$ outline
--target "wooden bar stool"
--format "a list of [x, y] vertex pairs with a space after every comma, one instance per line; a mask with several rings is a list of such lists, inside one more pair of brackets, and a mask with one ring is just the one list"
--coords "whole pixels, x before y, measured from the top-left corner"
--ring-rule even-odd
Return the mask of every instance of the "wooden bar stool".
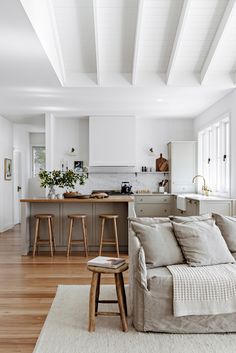
[[[123, 272], [128, 269], [128, 264], [126, 263], [116, 269], [100, 267], [98, 266], [93, 266], [89, 265], [87, 266], [88, 270], [92, 272], [92, 277], [90, 290], [89, 313], [89, 322], [88, 331], [91, 332], [95, 331], [95, 317], [99, 315], [104, 316], [120, 316], [123, 331], [126, 332], [128, 331], [128, 326], [126, 317], [127, 315], [127, 305], [124, 284], [123, 276]], [[100, 290], [100, 284], [101, 274], [113, 274], [115, 279], [116, 290], [117, 296], [117, 300], [99, 300]], [[110, 304], [114, 303], [118, 303], [119, 308], [119, 312], [98, 312], [98, 304], [100, 303], [104, 304], [106, 303]]]
[[[86, 218], [87, 216], [83, 214], [70, 214], [72, 215], [68, 215], [68, 217], [70, 221], [69, 228], [68, 240], [67, 251], [67, 256], [68, 258], [71, 252], [71, 248], [73, 244], [79, 244], [83, 243], [86, 257], [88, 256], [87, 236], [87, 229]], [[81, 221], [83, 234], [83, 239], [77, 240], [72, 240], [73, 227], [75, 219]]]
[[[36, 214], [34, 217], [36, 218], [35, 235], [33, 249], [33, 256], [35, 256], [36, 250], [36, 248], [38, 252], [39, 246], [39, 245], [43, 244], [41, 245], [49, 244], [51, 256], [53, 256], [54, 253], [56, 248], [55, 247], [55, 241], [53, 231], [53, 221], [54, 215], [52, 214]], [[49, 238], [47, 239], [40, 239], [40, 225], [42, 220], [46, 220], [46, 221], [48, 225], [48, 234]]]
[[[103, 214], [98, 217], [100, 217], [102, 221], [101, 228], [100, 245], [99, 250], [99, 254], [101, 257], [102, 251], [103, 244], [104, 245], [115, 245], [116, 247], [117, 257], [119, 257], [119, 248], [118, 237], [117, 228], [117, 224], [116, 220], [120, 217], [118, 215], [114, 214]], [[115, 240], [106, 239], [104, 242], [104, 233], [105, 221], [107, 220], [111, 220], [113, 221], [114, 229]]]

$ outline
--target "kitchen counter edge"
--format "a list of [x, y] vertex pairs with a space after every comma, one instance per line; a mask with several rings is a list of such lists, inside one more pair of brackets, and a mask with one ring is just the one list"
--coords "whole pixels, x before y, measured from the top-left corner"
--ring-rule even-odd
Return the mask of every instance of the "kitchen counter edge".
[[113, 203], [124, 202], [134, 202], [134, 197], [132, 196], [110, 196], [107, 198], [100, 199], [92, 198], [85, 199], [73, 198], [56, 199], [42, 198], [29, 198], [21, 199], [20, 202], [25, 203], [23, 202], [34, 203], [110, 203], [115, 202]]

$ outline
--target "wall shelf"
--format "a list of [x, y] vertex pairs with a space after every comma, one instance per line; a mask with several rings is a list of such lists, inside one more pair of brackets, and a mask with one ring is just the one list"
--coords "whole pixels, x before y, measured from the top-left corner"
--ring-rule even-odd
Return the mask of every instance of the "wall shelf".
[[103, 171], [105, 172], [99, 171], [89, 171], [88, 174], [117, 174], [115, 175], [124, 174], [134, 174], [135, 176], [142, 175], [151, 175], [149, 174], [158, 175], [163, 175], [171, 173], [169, 171], [159, 172], [161, 171], [155, 172], [147, 172], [135, 171], [129, 172], [131, 171], [124, 172], [126, 171], [117, 172], [119, 171]]
[[161, 172], [162, 171], [157, 171], [155, 172], [134, 172], [137, 174], [169, 174], [170, 172], [169, 171], [165, 171]]

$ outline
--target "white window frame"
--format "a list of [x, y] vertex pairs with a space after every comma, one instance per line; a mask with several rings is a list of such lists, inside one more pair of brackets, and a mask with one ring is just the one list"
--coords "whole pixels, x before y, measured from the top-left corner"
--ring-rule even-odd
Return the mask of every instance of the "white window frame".
[[46, 152], [46, 148], [45, 144], [31, 144], [30, 148], [31, 146], [31, 177], [34, 178], [38, 176], [36, 175], [34, 175], [33, 170], [33, 148], [38, 147], [44, 147], [45, 149], [45, 154]]
[[[230, 178], [231, 172], [231, 137], [230, 133], [231, 119], [230, 114], [226, 113], [206, 126], [198, 134], [198, 172], [205, 177], [207, 186], [211, 189], [213, 195], [225, 197], [229, 197], [231, 192], [230, 188], [231, 182]], [[224, 155], [226, 155], [225, 161], [223, 160]], [[228, 163], [227, 168], [225, 163]], [[200, 187], [198, 191], [200, 192]]]

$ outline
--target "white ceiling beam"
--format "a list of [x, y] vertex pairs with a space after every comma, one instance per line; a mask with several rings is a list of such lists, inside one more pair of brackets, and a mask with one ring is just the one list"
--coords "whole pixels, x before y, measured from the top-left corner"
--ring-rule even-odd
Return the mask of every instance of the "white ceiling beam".
[[132, 84], [134, 85], [136, 84], [137, 76], [137, 67], [140, 50], [140, 46], [141, 30], [143, 15], [144, 0], [139, 0], [137, 14], [136, 31], [135, 35], [134, 54], [133, 59], [132, 78]]
[[97, 4], [97, 0], [93, 0], [93, 10], [94, 26], [95, 44], [96, 59], [97, 77], [97, 83], [100, 87], [101, 83], [101, 76], [100, 63], [99, 46], [98, 29], [98, 15], [97, 13], [98, 9]]
[[60, 68], [60, 70], [62, 78], [62, 84], [64, 87], [66, 79], [66, 75], [64, 61], [62, 53], [61, 45], [59, 37], [58, 31], [55, 14], [55, 10], [53, 6], [52, 0], [48, 0], [47, 4], [48, 6], [49, 15], [52, 27], [52, 31], [54, 39], [56, 51]]
[[52, 5], [51, 1], [44, 0], [40, 1], [34, 0], [20, 0], [23, 7], [32, 25], [51, 64], [62, 86], [66, 85], [65, 84], [65, 75], [64, 64], [60, 46], [59, 37], [57, 32], [57, 28], [53, 5]]
[[191, 0], [184, 0], [184, 1], [179, 21], [173, 46], [166, 74], [166, 84], [169, 84], [171, 80], [175, 66], [176, 61], [182, 40], [187, 18], [190, 6]]
[[234, 9], [236, 4], [236, 0], [229, 0], [223, 16], [219, 25], [216, 33], [210, 48], [203, 65], [201, 71], [200, 75], [201, 85], [205, 80], [210, 70], [211, 65], [215, 56], [220, 43], [222, 39], [228, 22]]

